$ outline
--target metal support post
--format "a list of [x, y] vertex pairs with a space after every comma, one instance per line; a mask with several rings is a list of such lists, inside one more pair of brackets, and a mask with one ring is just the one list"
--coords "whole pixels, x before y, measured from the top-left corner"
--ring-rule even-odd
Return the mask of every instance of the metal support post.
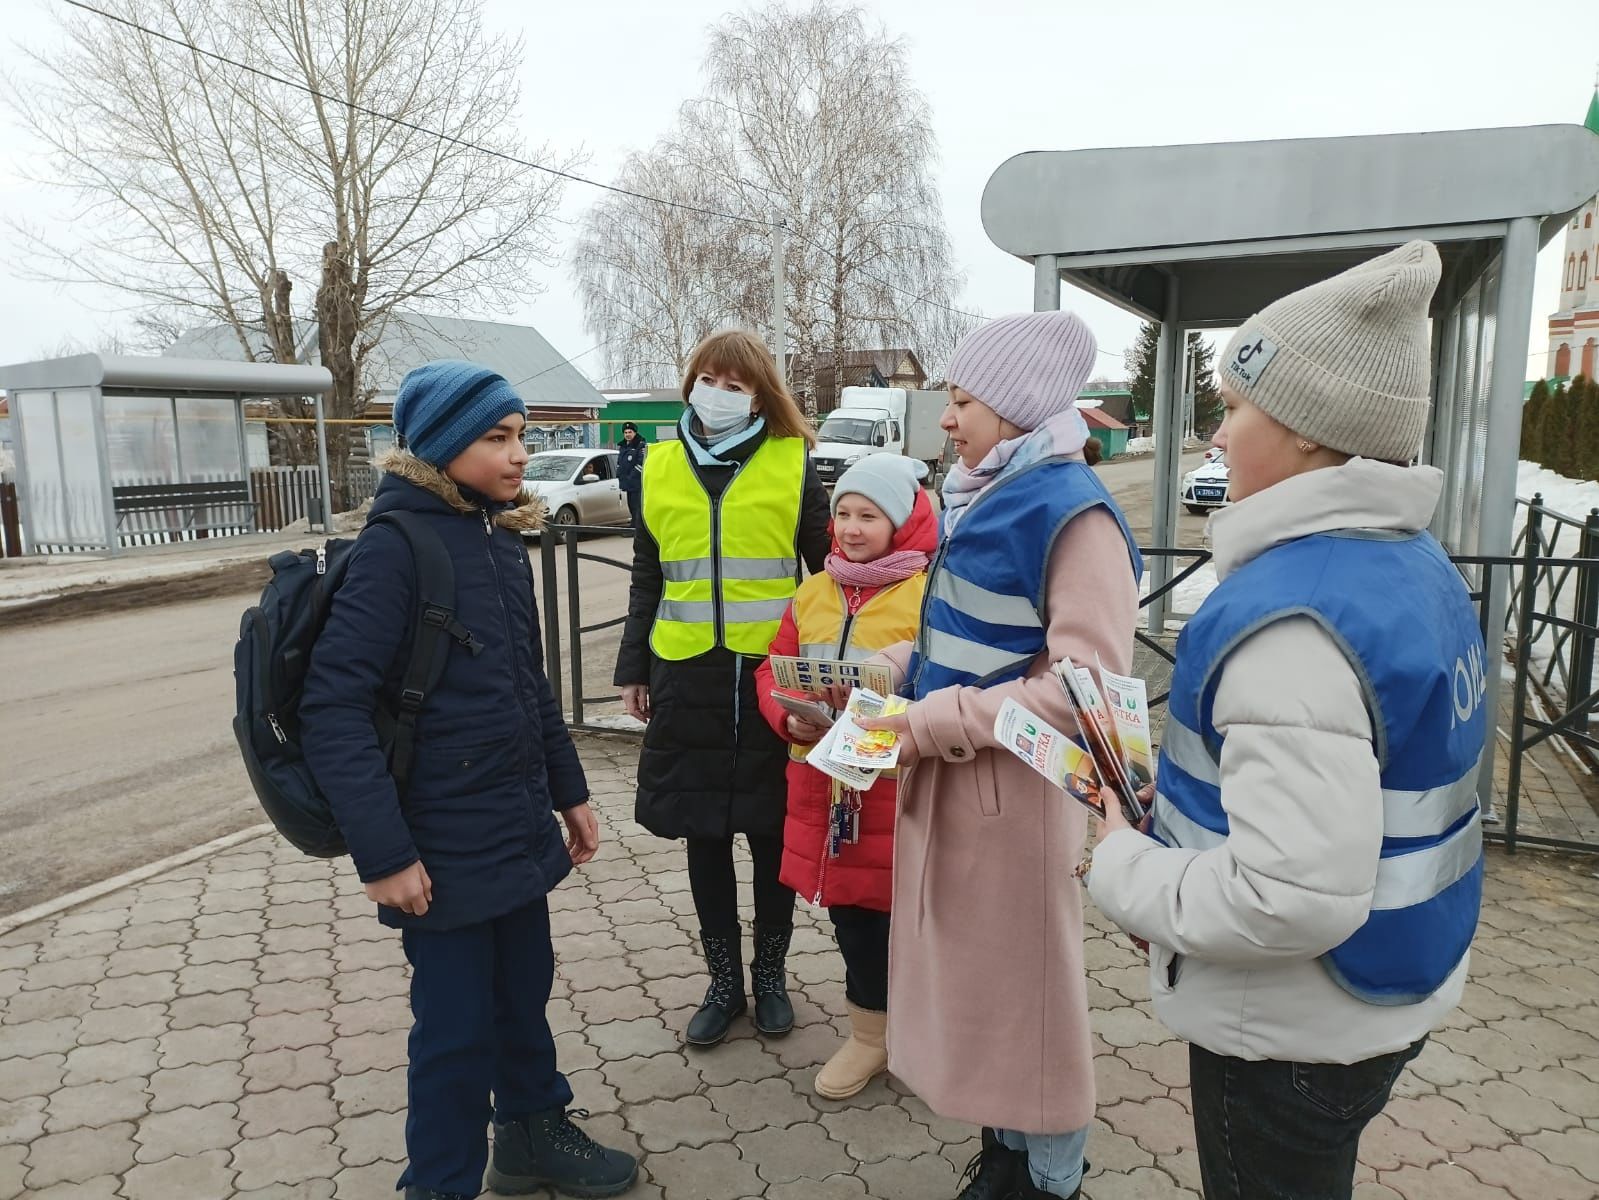
[[[1513, 527], [1525, 367], [1527, 362], [1535, 264], [1539, 246], [1540, 222], [1534, 217], [1512, 219], [1505, 237], [1496, 306], [1496, 331], [1487, 417], [1486, 460], [1483, 476], [1477, 553], [1485, 556], [1510, 557], [1513, 546]], [[1503, 645], [1491, 642], [1487, 649], [1485, 706], [1490, 730], [1497, 722]], [[1495, 579], [1492, 589], [1484, 596], [1490, 632], [1503, 630], [1508, 600], [1507, 579]], [[1479, 777], [1479, 801], [1486, 808], [1492, 804], [1495, 737], [1488, 737]]]
[[[1177, 394], [1181, 385], [1182, 360], [1179, 356], [1179, 283], [1174, 276], [1166, 280], [1166, 304], [1157, 342], [1153, 428], [1156, 444], [1151, 542], [1157, 548], [1175, 547], [1181, 458], [1181, 414]], [[1171, 598], [1165, 595], [1147, 605], [1149, 633], [1156, 636], [1164, 634]], [[1168, 584], [1173, 574], [1173, 560], [1166, 556], [1154, 556], [1148, 565], [1151, 592]]]
[[318, 458], [319, 484], [321, 496], [321, 524], [323, 533], [331, 534], [332, 530], [333, 502], [331, 490], [323, 396], [317, 393], [313, 398]]
[[1061, 284], [1057, 256], [1046, 254], [1034, 258], [1034, 311], [1040, 312], [1060, 310]]
[[[1579, 544], [1579, 555], [1586, 562], [1577, 568], [1575, 619], [1579, 626], [1572, 637], [1572, 655], [1566, 706], [1569, 711], [1577, 710], [1593, 693], [1594, 656], [1596, 644], [1594, 630], [1599, 621], [1599, 548], [1599, 508], [1591, 509], [1585, 521]], [[1575, 718], [1574, 727], [1578, 732], [1587, 732], [1591, 727], [1592, 713], [1584, 712]]]

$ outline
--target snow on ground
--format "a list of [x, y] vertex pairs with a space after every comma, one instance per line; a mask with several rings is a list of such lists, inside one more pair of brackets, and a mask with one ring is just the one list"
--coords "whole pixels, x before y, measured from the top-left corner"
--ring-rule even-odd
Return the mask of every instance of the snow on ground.
[[[1546, 507], [1578, 521], [1582, 520], [1591, 509], [1599, 507], [1599, 482], [1569, 479], [1534, 463], [1522, 461], [1518, 464], [1517, 497], [1530, 501], [1534, 494], [1541, 493]], [[1518, 506], [1517, 531], [1524, 525], [1524, 510]]]

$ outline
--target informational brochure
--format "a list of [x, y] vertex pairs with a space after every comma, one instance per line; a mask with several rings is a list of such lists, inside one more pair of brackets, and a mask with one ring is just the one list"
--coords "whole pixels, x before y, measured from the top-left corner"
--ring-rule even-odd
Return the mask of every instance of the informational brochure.
[[831, 755], [838, 739], [841, 723], [836, 721], [829, 729], [827, 735], [811, 749], [804, 760], [810, 765], [849, 788], [858, 791], [868, 791], [881, 773], [874, 769], [864, 769], [838, 764], [832, 760]]
[[1124, 811], [1134, 825], [1143, 819], [1145, 810], [1137, 795], [1139, 791], [1117, 739], [1114, 721], [1107, 711], [1102, 694], [1089, 674], [1067, 659], [1055, 664], [1053, 670], [1071, 706], [1079, 727], [1082, 747], [1088, 751], [1098, 770], [1099, 778], [1122, 797]]
[[898, 762], [900, 746], [898, 735], [888, 731], [864, 729], [858, 721], [903, 713], [909, 708], [909, 702], [899, 697], [885, 696], [869, 689], [856, 688], [851, 694], [848, 703], [834, 727], [836, 735], [829, 757], [837, 765], [877, 771], [894, 768]]
[[866, 689], [885, 696], [893, 691], [892, 674], [885, 665], [773, 655], [769, 659], [776, 687], [790, 691], [818, 693], [837, 684]]
[[1012, 699], [1007, 699], [997, 713], [994, 731], [997, 741], [1057, 787], [1101, 817], [1105, 815], [1099, 774], [1092, 759], [1076, 742]]
[[1112, 673], [1100, 663], [1099, 667], [1104, 696], [1117, 742], [1135, 790], [1141, 790], [1154, 782], [1155, 775], [1146, 688], [1144, 680]]

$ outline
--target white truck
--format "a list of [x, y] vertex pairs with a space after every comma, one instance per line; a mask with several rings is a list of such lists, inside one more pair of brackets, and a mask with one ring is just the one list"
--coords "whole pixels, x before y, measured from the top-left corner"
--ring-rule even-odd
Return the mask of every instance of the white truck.
[[936, 489], [947, 464], [948, 437], [938, 422], [948, 401], [947, 393], [900, 388], [844, 387], [839, 407], [827, 413], [818, 431], [818, 441], [811, 458], [821, 481], [830, 488], [847, 468], [866, 455], [888, 453], [911, 457], [927, 466], [926, 482]]

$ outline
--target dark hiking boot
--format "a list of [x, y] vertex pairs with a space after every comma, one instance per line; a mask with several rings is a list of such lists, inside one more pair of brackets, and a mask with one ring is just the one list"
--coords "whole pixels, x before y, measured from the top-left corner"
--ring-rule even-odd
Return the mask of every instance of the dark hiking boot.
[[571, 1120], [571, 1116], [587, 1117], [586, 1110], [557, 1108], [505, 1123], [495, 1122], [492, 1161], [487, 1174], [488, 1189], [501, 1194], [524, 1195], [549, 1187], [571, 1197], [615, 1197], [629, 1190], [638, 1178], [637, 1160], [624, 1152], [599, 1145]]
[[[1075, 1190], [1064, 1198], [1037, 1187], [1033, 1182], [1024, 1157], [1018, 1173], [1016, 1190], [1012, 1194], [1014, 1200], [1084, 1200], [1082, 1180]], [[1091, 1165], [1085, 1158], [1082, 1169], [1082, 1179], [1086, 1179]]]
[[473, 1197], [466, 1194], [445, 1192], [424, 1188], [414, 1185], [408, 1185], [404, 1192], [404, 1200], [473, 1200]]
[[1000, 1143], [992, 1129], [984, 1128], [982, 1132], [982, 1147], [969, 1163], [962, 1178], [963, 1188], [955, 1200], [1013, 1200], [1022, 1181], [1026, 1180], [1030, 1186], [1025, 1154], [1011, 1150]]
[[794, 1012], [786, 990], [786, 959], [792, 935], [792, 926], [774, 927], [757, 924], [755, 929], [754, 960], [751, 965], [751, 980], [755, 1003], [754, 1025], [760, 1033], [770, 1036], [784, 1036], [793, 1029]]
[[701, 932], [701, 941], [710, 981], [702, 1005], [689, 1022], [684, 1039], [691, 1045], [706, 1047], [716, 1045], [725, 1039], [734, 1020], [747, 1011], [748, 1005], [743, 983], [743, 967], [739, 937], [718, 937]]

